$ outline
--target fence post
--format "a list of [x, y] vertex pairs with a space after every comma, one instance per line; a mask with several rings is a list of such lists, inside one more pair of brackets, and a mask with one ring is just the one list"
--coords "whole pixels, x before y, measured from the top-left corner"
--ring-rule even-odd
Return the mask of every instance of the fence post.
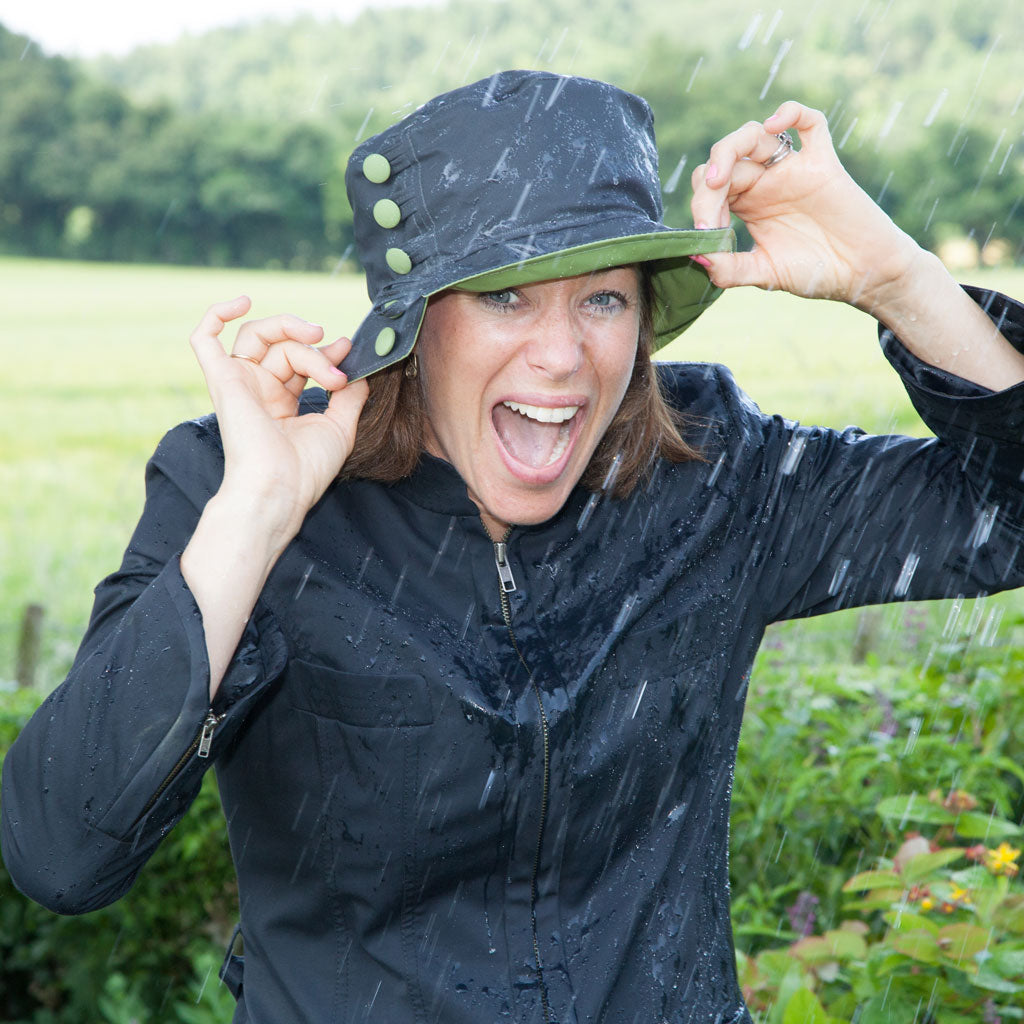
[[24, 688], [34, 688], [40, 656], [42, 629], [44, 614], [44, 606], [32, 603], [26, 606], [22, 620], [18, 644], [16, 678], [18, 686]]

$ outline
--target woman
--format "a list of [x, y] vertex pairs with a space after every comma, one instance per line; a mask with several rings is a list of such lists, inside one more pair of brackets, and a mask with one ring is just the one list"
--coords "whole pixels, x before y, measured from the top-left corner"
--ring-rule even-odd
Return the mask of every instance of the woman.
[[[728, 798], [748, 670], [768, 622], [863, 603], [1021, 586], [1023, 314], [1011, 299], [965, 293], [855, 187], [834, 156], [822, 115], [794, 103], [725, 137], [693, 176], [695, 231], [662, 226], [651, 116], [643, 102], [602, 83], [512, 71], [440, 97], [356, 150], [347, 177], [373, 309], [353, 338], [319, 347], [321, 329], [286, 315], [243, 324], [228, 356], [218, 336], [249, 308], [246, 298], [211, 306], [192, 339], [218, 415], [172, 430], [150, 462], [146, 508], [120, 570], [104, 582], [73, 671], [14, 744], [3, 774], [3, 855], [20, 888], [59, 912], [82, 912], [118, 898], [195, 794], [204, 768], [216, 763], [239, 882], [245, 957], [236, 1021], [745, 1021], [729, 929], [727, 845]], [[719, 366], [650, 367], [650, 349], [683, 328], [725, 287], [743, 283], [853, 303], [882, 321], [885, 350], [939, 441], [840, 434], [761, 415]], [[746, 221], [757, 244], [752, 254], [729, 253], [731, 212]], [[308, 378], [324, 387], [300, 399]]]

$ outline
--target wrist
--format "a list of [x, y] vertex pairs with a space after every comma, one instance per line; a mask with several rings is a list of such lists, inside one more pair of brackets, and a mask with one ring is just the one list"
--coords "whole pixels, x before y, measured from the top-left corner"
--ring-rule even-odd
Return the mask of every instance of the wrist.
[[221, 538], [226, 545], [248, 552], [247, 557], [258, 563], [265, 561], [270, 565], [274, 563], [300, 529], [304, 516], [298, 513], [292, 502], [282, 502], [276, 498], [242, 490], [236, 491], [225, 484], [207, 503], [200, 521], [204, 531]]
[[937, 289], [959, 288], [937, 256], [921, 247], [908, 236], [904, 235], [905, 243], [889, 262], [891, 269], [869, 284], [851, 303], [900, 335], [905, 325], [914, 323], [933, 306]]

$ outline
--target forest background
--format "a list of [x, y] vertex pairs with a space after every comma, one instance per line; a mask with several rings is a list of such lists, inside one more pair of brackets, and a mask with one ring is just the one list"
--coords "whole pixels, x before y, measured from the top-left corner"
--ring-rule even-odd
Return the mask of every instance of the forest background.
[[[1024, 70], [1024, 21], [1007, 17], [1005, 0], [856, 0], [852, 3], [628, 0], [452, 0], [438, 6], [366, 13], [348, 23], [306, 17], [221, 29], [117, 57], [67, 61], [0, 27], [0, 341], [0, 403], [0, 685], [0, 753], [67, 667], [88, 611], [88, 588], [113, 566], [139, 508], [142, 463], [163, 428], [208, 406], [183, 337], [208, 301], [251, 288], [268, 313], [282, 307], [351, 328], [365, 304], [353, 256], [343, 166], [354, 144], [438, 92], [509, 66], [537, 67], [604, 78], [647, 97], [655, 110], [668, 223], [688, 225], [689, 173], [722, 133], [794, 95], [826, 111], [843, 162], [901, 225], [982, 284], [1024, 294]], [[1024, 1018], [1024, 895], [1014, 872], [1024, 802], [1024, 618], [1018, 593], [1004, 598], [858, 612], [772, 630], [753, 675], [731, 813], [734, 919], [744, 991], [758, 1020], [781, 1024], [857, 1020], [859, 1024], [990, 1024]], [[160, 849], [124, 901], [81, 919], [58, 919], [18, 896], [0, 868], [0, 1022], [227, 1021], [231, 999], [215, 979], [220, 952], [237, 918], [237, 900], [212, 778], [191, 813]], [[815, 421], [924, 432], [857, 314], [747, 291], [717, 305], [670, 355], [725, 360], [764, 406]], [[32, 687], [14, 680], [25, 605], [38, 600], [46, 610]]]

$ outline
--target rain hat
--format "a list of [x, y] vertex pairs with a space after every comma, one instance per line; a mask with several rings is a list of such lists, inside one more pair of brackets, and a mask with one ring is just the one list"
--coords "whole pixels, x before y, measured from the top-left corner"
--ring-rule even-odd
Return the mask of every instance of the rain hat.
[[687, 230], [664, 226], [652, 111], [643, 99], [603, 82], [536, 71], [507, 71], [441, 95], [355, 149], [346, 169], [346, 188], [353, 213], [356, 247], [365, 272], [372, 309], [354, 333], [352, 350], [340, 366], [352, 380], [364, 377], [406, 357], [413, 350], [430, 296], [451, 287], [488, 292], [639, 262], [649, 263], [653, 278], [655, 346], [660, 346], [680, 334], [720, 293], [690, 255], [731, 250], [736, 242], [731, 229]]

